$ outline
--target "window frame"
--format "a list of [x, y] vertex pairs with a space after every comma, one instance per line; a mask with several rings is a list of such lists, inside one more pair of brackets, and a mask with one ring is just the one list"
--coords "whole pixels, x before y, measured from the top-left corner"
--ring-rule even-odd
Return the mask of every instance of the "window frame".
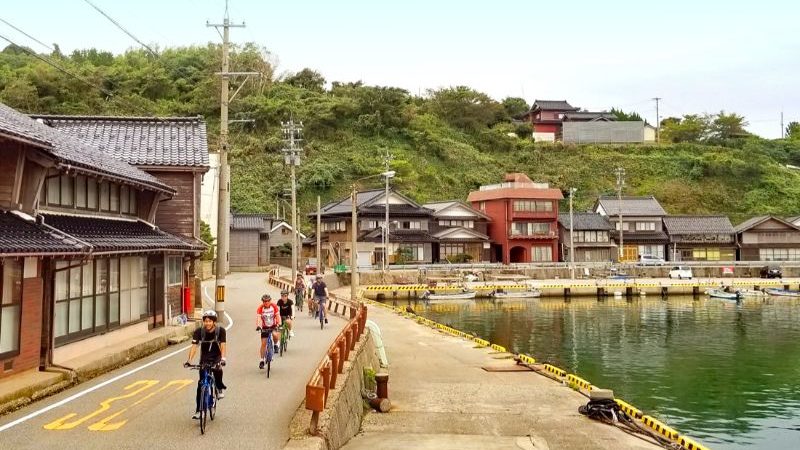
[[[2, 336], [2, 318], [6, 309], [17, 307], [18, 309], [16, 348], [0, 353], [0, 360], [16, 357], [21, 353], [21, 346], [22, 320], [24, 305], [24, 260], [17, 258], [0, 258], [0, 336]], [[13, 299], [13, 287], [11, 292], [12, 298], [9, 303], [4, 303], [3, 294], [5, 290], [6, 268], [9, 261], [18, 263], [19, 287], [18, 299]]]

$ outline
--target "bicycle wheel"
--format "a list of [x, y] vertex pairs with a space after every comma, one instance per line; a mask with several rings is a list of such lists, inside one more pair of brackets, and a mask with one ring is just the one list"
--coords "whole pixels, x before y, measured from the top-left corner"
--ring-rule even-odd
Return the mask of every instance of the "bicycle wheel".
[[210, 394], [208, 399], [209, 403], [209, 409], [208, 407], [209, 414], [209, 418], [213, 421], [215, 417], [217, 401], [217, 390], [215, 386], [210, 389]]
[[199, 418], [200, 428], [201, 434], [204, 434], [206, 426], [207, 416], [207, 410], [206, 399], [208, 395], [208, 387], [204, 386], [201, 389], [201, 406], [199, 414]]
[[271, 332], [268, 335], [267, 345], [266, 358], [266, 375], [268, 379], [270, 376], [271, 362], [273, 357], [274, 351], [273, 347], [274, 345]]

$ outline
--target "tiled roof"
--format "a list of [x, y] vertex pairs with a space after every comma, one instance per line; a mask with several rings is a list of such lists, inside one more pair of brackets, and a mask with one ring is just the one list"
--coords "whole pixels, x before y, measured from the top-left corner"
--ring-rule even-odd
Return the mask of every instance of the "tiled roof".
[[[332, 202], [327, 205], [321, 211], [322, 215], [331, 214], [351, 213], [352, 208], [352, 203], [349, 195], [338, 202]], [[384, 193], [384, 189], [375, 189], [377, 190], [372, 190], [357, 192], [356, 197], [356, 205], [359, 206], [378, 197]]]
[[[455, 241], [457, 242], [462, 241], [468, 241], [472, 242], [477, 241], [488, 241], [490, 238], [486, 235], [478, 232], [472, 229], [461, 227], [450, 227], [443, 229], [432, 236], [438, 240]], [[470, 238], [455, 238], [450, 235], [465, 234], [470, 235]]]
[[[418, 217], [431, 217], [432, 211], [426, 208], [409, 205], [390, 204], [389, 208], [390, 220], [393, 218], [397, 219], [399, 216]], [[377, 204], [371, 206], [361, 207], [357, 210], [359, 215], [385, 215], [385, 206], [381, 204]]]
[[209, 167], [208, 148], [205, 121], [200, 117], [168, 117], [162, 118], [146, 117], [84, 116], [59, 116], [35, 115], [31, 117], [43, 120], [44, 123], [100, 149], [104, 153], [133, 165], [145, 166], [194, 167]]
[[442, 212], [450, 208], [457, 208], [461, 207], [467, 210], [468, 214], [461, 216], [441, 216], [442, 218], [467, 219], [475, 218], [476, 217], [491, 220], [489, 216], [473, 207], [465, 202], [458, 200], [454, 200], [450, 201], [434, 202], [423, 204], [422, 206], [433, 211], [433, 214], [436, 218]]
[[734, 229], [729, 219], [725, 216], [665, 216], [663, 220], [667, 233], [671, 235], [684, 234], [701, 234], [705, 233], [724, 234], [734, 234]]
[[94, 253], [134, 251], [171, 250], [201, 251], [207, 248], [197, 241], [177, 237], [153, 227], [145, 222], [139, 221], [123, 220], [64, 215], [46, 214], [44, 218], [44, 223], [64, 233], [90, 245]]
[[96, 148], [88, 144], [37, 121], [5, 105], [0, 102], [0, 134], [4, 134], [24, 140], [40, 146], [44, 151], [52, 155], [61, 166], [69, 166], [73, 169], [93, 171], [113, 179], [130, 182], [140, 185], [148, 186], [153, 189], [171, 193], [176, 191], [151, 175], [125, 162], [109, 157]]
[[5, 255], [24, 254], [31, 255], [54, 254], [78, 254], [88, 252], [89, 247], [82, 244], [71, 238], [32, 221], [26, 220], [12, 213], [5, 211], [0, 211], [0, 256]]
[[546, 110], [558, 110], [563, 111], [572, 110], [574, 111], [580, 109], [570, 105], [566, 100], [535, 100], [531, 110], [539, 109]]
[[[411, 243], [416, 242], [435, 242], [436, 238], [431, 235], [425, 230], [414, 230], [392, 229], [389, 235], [389, 240], [394, 243], [401, 242], [407, 242]], [[358, 240], [360, 241], [373, 242], [380, 242], [381, 240], [382, 228], [378, 228], [371, 231]]]
[[252, 230], [267, 232], [269, 232], [272, 226], [272, 214], [241, 214], [235, 213], [230, 216], [230, 226], [231, 230], [243, 231]]
[[794, 223], [800, 220], [800, 215], [796, 216], [794, 216], [786, 218], [785, 220], [788, 222]]
[[613, 121], [616, 120], [616, 116], [613, 114], [605, 112], [596, 112], [578, 111], [573, 112], [569, 112], [564, 114], [564, 121], [577, 120], [584, 120], [589, 121], [601, 119], [609, 120]]
[[618, 216], [620, 211], [620, 205], [623, 216], [665, 216], [667, 213], [653, 196], [641, 197], [627, 197], [623, 196], [620, 204], [616, 196], [601, 196], [597, 202], [601, 205], [608, 216]]
[[782, 223], [786, 225], [791, 228], [800, 229], [799, 227], [790, 222], [778, 217], [774, 216], [766, 215], [761, 216], [757, 216], [747, 220], [741, 223], [734, 228], [735, 233], [739, 233], [745, 231], [758, 225], [766, 221], [771, 219]]
[[[664, 244], [668, 243], [669, 239], [666, 233], [662, 231], [640, 232], [625, 232], [623, 235], [623, 239], [624, 243], [659, 243]], [[619, 232], [615, 230], [610, 233], [613, 239], [619, 242]]]
[[[591, 213], [579, 212], [573, 214], [574, 221], [573, 230], [612, 230], [613, 228], [608, 218], [598, 213]], [[558, 221], [560, 225], [567, 229], [570, 229], [570, 217], [569, 213], [560, 213]]]

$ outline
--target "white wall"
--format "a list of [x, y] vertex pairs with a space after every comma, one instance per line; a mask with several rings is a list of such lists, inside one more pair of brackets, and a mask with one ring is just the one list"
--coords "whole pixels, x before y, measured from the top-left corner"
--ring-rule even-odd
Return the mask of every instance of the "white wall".
[[201, 187], [201, 200], [200, 219], [210, 225], [212, 235], [216, 238], [217, 235], [218, 177], [219, 155], [216, 153], [209, 153], [209, 160], [210, 168], [208, 172], [204, 174]]

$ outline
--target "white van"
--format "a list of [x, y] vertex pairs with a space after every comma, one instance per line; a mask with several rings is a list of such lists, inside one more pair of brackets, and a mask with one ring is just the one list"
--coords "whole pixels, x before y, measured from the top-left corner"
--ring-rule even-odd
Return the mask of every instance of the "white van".
[[659, 266], [665, 263], [664, 259], [656, 256], [644, 254], [639, 256], [639, 264], [644, 265]]
[[677, 278], [678, 279], [692, 279], [693, 275], [692, 271], [690, 267], [682, 266], [676, 266], [672, 267], [669, 273], [669, 278], [673, 279]]

